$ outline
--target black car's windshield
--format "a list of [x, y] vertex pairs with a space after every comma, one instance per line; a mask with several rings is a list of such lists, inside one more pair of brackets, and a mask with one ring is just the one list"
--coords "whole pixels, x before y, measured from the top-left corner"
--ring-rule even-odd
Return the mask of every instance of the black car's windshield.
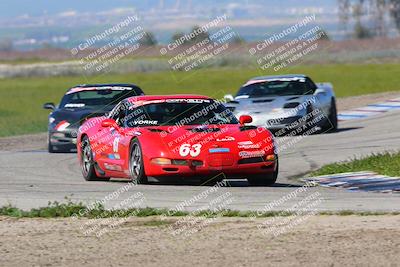
[[208, 102], [196, 103], [186, 103], [188, 102], [172, 103], [167, 102], [147, 104], [143, 106], [137, 107], [129, 110], [127, 116], [127, 127], [148, 126], [176, 125], [180, 126], [187, 125], [201, 125], [224, 124], [238, 124], [239, 122], [233, 114], [221, 104], [207, 99]]
[[62, 99], [59, 108], [96, 108], [104, 107], [108, 105], [112, 107], [122, 100], [129, 97], [133, 96], [137, 96], [136, 90], [122, 90], [102, 89], [100, 90], [89, 90], [66, 94]]
[[276, 80], [278, 81], [269, 81], [256, 83], [241, 87], [237, 95], [238, 96], [260, 97], [271, 96], [279, 96], [300, 95], [311, 94], [312, 92], [306, 85], [306, 83], [301, 81], [282, 81]]

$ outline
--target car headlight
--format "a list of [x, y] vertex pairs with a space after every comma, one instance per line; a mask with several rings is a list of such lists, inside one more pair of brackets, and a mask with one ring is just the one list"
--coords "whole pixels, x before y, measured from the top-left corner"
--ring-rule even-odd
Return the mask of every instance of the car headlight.
[[283, 112], [283, 109], [281, 108], [275, 108], [270, 111], [274, 113], [279, 113]]
[[53, 123], [55, 120], [55, 118], [53, 117], [49, 117], [49, 124]]

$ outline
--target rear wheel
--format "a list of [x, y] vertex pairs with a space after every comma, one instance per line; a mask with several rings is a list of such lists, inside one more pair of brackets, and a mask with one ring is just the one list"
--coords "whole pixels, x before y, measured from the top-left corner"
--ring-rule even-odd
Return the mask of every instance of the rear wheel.
[[81, 151], [81, 167], [83, 176], [85, 180], [90, 181], [96, 181], [100, 180], [95, 171], [95, 163], [93, 159], [93, 155], [88, 136], [84, 136], [82, 140]]
[[130, 174], [132, 181], [138, 184], [143, 184], [148, 182], [148, 180], [145, 174], [144, 168], [143, 157], [141, 146], [138, 140], [136, 139], [132, 142], [131, 146], [129, 162], [129, 168]]
[[279, 167], [279, 163], [278, 158], [277, 158], [275, 171], [271, 174], [266, 174], [262, 175], [254, 176], [250, 178], [247, 178], [249, 185], [254, 186], [271, 186], [275, 184], [278, 177]]

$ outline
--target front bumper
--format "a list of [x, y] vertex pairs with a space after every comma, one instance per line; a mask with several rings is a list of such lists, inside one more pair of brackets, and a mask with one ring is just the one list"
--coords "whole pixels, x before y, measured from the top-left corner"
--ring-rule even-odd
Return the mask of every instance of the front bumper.
[[49, 131], [48, 135], [48, 140], [50, 145], [54, 147], [58, 150], [76, 150], [77, 137], [76, 136], [76, 131]]
[[[277, 113], [257, 113], [249, 112], [245, 114], [252, 116], [254, 125], [272, 130], [278, 130], [286, 128], [288, 130], [297, 129], [295, 128], [301, 127], [306, 124], [305, 115], [299, 114], [294, 114], [287, 116]], [[237, 113], [236, 116], [238, 117], [246, 113]]]
[[154, 177], [170, 177], [176, 176], [187, 177], [206, 176], [210, 177], [219, 175], [223, 172], [224, 178], [235, 179], [242, 179], [257, 175], [270, 174], [275, 173], [277, 166], [277, 159], [273, 161], [266, 161], [260, 158], [236, 159], [229, 160], [225, 154], [224, 157], [220, 158], [213, 156], [213, 162], [208, 159], [203, 162], [203, 166], [173, 165], [157, 165], [147, 160], [145, 162], [146, 175]]

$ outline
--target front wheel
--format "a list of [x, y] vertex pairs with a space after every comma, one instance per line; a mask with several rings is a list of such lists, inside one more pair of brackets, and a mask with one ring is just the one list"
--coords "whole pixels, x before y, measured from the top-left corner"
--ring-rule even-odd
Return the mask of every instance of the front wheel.
[[96, 181], [100, 180], [95, 171], [95, 163], [93, 159], [93, 155], [88, 136], [84, 136], [82, 140], [81, 151], [81, 166], [82, 174], [85, 180], [88, 181]]
[[336, 132], [338, 128], [338, 124], [337, 111], [336, 102], [334, 98], [332, 98], [331, 102], [329, 115], [325, 125], [324, 130], [328, 132]]
[[145, 174], [144, 168], [143, 157], [141, 146], [138, 140], [136, 138], [132, 143], [131, 145], [129, 162], [129, 166], [130, 176], [132, 180], [132, 182], [139, 184], [143, 184], [148, 182], [148, 180]]
[[279, 167], [279, 162], [277, 157], [276, 163], [276, 167], [273, 173], [271, 174], [264, 175], [260, 175], [254, 176], [250, 178], [247, 178], [249, 185], [254, 186], [271, 186], [275, 184], [278, 177]]

